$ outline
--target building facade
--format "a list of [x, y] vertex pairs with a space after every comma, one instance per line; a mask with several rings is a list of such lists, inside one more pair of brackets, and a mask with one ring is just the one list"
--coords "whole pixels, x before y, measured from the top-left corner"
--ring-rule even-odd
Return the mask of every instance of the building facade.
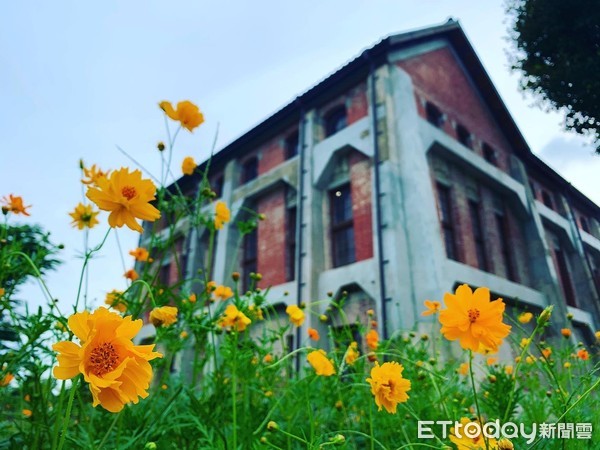
[[[209, 180], [218, 197], [230, 206], [233, 222], [247, 218], [246, 207], [266, 216], [254, 232], [242, 237], [235, 226], [228, 226], [218, 232], [213, 261], [207, 261], [208, 234], [184, 221], [177, 225], [177, 254], [165, 259], [159, 277], [166, 283], [174, 283], [183, 275], [196, 273], [198, 268], [210, 263], [214, 280], [225, 284], [233, 271], [240, 271], [245, 287], [249, 272], [261, 272], [260, 288], [270, 287], [268, 299], [283, 316], [286, 305], [320, 300], [302, 327], [321, 328], [317, 316], [328, 308], [328, 292], [335, 298], [347, 291], [346, 314], [350, 323], [373, 308], [381, 336], [389, 337], [397, 330], [413, 329], [421, 322], [424, 299], [439, 300], [458, 285], [486, 286], [512, 308], [537, 312], [548, 305], [555, 305], [556, 318], [571, 312], [576, 339], [589, 342], [600, 325], [600, 209], [531, 152], [457, 21], [385, 38], [216, 154], [210, 162]], [[192, 196], [200, 186], [200, 175], [191, 175], [177, 181], [182, 191]], [[296, 345], [306, 335], [301, 332], [289, 340]]]

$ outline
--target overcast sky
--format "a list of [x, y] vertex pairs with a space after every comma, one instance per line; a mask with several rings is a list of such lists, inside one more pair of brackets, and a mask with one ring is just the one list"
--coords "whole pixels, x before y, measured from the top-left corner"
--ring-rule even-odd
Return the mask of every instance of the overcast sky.
[[[600, 160], [582, 140], [561, 131], [561, 115], [542, 111], [518, 91], [518, 77], [510, 73], [506, 53], [509, 48], [508, 25], [502, 0], [390, 1], [379, 0], [227, 1], [116, 1], [88, 2], [59, 0], [54, 2], [5, 2], [0, 37], [0, 96], [4, 102], [0, 114], [0, 197], [12, 193], [23, 196], [33, 214], [23, 222], [40, 224], [52, 232], [53, 240], [67, 245], [61, 256], [65, 263], [47, 278], [51, 290], [66, 311], [74, 302], [81, 263], [76, 257], [82, 248], [82, 233], [70, 227], [68, 214], [81, 199], [79, 159], [111, 169], [132, 163], [115, 148], [119, 145], [157, 175], [161, 164], [155, 142], [165, 139], [163, 116], [156, 104], [161, 100], [179, 101], [187, 98], [200, 106], [207, 122], [192, 134], [182, 132], [174, 156], [176, 173], [184, 156], [206, 159], [218, 124], [220, 128], [217, 149], [227, 144], [386, 35], [445, 22], [450, 16], [458, 19], [533, 151], [592, 199], [600, 204]], [[89, 295], [100, 303], [108, 290], [125, 288], [124, 271], [114, 234], [91, 267]], [[117, 231], [128, 268], [133, 262], [126, 252], [136, 246], [138, 234], [127, 229]], [[22, 290], [22, 295], [32, 305], [43, 303], [41, 291], [34, 286]], [[103, 226], [92, 229], [91, 242], [99, 242], [105, 232], [106, 213]]]

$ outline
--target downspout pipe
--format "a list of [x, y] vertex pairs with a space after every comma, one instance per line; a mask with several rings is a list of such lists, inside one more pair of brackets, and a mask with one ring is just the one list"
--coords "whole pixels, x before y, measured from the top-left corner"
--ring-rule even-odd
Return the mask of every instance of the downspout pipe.
[[[303, 230], [304, 198], [304, 184], [305, 162], [305, 109], [298, 97], [296, 101], [300, 108], [300, 116], [298, 128], [298, 150], [299, 166], [298, 189], [297, 203], [296, 226], [296, 251], [294, 256], [296, 263], [296, 278], [297, 282], [296, 289], [296, 300], [298, 307], [301, 304], [303, 271], [302, 260], [304, 250], [303, 247]], [[295, 346], [298, 347], [301, 340], [301, 327], [296, 327]], [[295, 361], [296, 373], [300, 372], [300, 358], [297, 354]]]
[[369, 52], [365, 51], [363, 55], [369, 62], [370, 105], [370, 114], [372, 123], [373, 137], [374, 183], [375, 195], [375, 228], [377, 235], [377, 248], [378, 256], [377, 260], [379, 279], [379, 292], [381, 307], [381, 316], [383, 325], [382, 329], [383, 339], [388, 339], [388, 317], [387, 306], [388, 300], [386, 295], [385, 264], [383, 253], [382, 219], [381, 198], [380, 163], [380, 154], [378, 138], [378, 129], [376, 85], [375, 64]]

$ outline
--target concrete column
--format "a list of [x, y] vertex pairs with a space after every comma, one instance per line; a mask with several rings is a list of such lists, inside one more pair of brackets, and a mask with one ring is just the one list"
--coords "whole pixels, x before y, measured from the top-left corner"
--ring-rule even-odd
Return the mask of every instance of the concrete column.
[[222, 194], [222, 199], [228, 206], [232, 210], [231, 221], [228, 225], [224, 226], [221, 230], [217, 231], [214, 245], [215, 259], [212, 278], [220, 283], [229, 278], [228, 270], [231, 270], [234, 258], [237, 253], [235, 243], [231, 237], [237, 232], [232, 224], [235, 220], [234, 214], [236, 205], [232, 205], [232, 195], [238, 179], [238, 164], [236, 160], [232, 160], [227, 163], [224, 173], [224, 180]]

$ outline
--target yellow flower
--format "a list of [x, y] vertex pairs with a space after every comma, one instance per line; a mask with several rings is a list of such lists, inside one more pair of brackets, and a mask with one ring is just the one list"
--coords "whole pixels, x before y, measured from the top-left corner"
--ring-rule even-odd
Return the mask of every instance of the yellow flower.
[[373, 317], [375, 313], [373, 309], [369, 309], [367, 310], [367, 314], [369, 317]]
[[542, 355], [543, 355], [545, 359], [549, 359], [552, 353], [552, 349], [549, 347], [542, 349]]
[[585, 361], [589, 359], [589, 354], [587, 350], [585, 349], [580, 349], [579, 351], [578, 349], [577, 356], [578, 358]]
[[88, 179], [82, 179], [81, 182], [87, 185], [97, 185], [99, 180], [107, 177], [110, 171], [104, 172], [98, 167], [98, 169], [95, 164], [88, 168], [83, 167], [84, 176]]
[[371, 391], [374, 396], [379, 411], [384, 407], [388, 413], [392, 414], [396, 413], [397, 404], [405, 402], [409, 399], [407, 393], [411, 388], [411, 381], [402, 378], [403, 366], [394, 361], [392, 362], [385, 362], [381, 367], [377, 361], [371, 370], [370, 377], [365, 380], [371, 385]]
[[335, 369], [333, 363], [333, 361], [327, 358], [326, 353], [322, 350], [316, 350], [311, 352], [307, 355], [307, 359], [315, 371], [316, 375], [321, 376], [330, 376], [335, 374]]
[[502, 322], [505, 306], [501, 298], [491, 302], [489, 288], [478, 288], [473, 292], [468, 285], [464, 284], [457, 288], [456, 294], [446, 293], [444, 297], [446, 308], [440, 312], [439, 319], [442, 325], [441, 332], [447, 340], [459, 340], [461, 347], [475, 352], [479, 351], [481, 344], [493, 352], [497, 351], [504, 338], [509, 334], [511, 327]]
[[159, 105], [162, 110], [166, 113], [168, 117], [181, 123], [181, 126], [192, 132], [193, 130], [204, 122], [204, 117], [197, 106], [189, 101], [182, 101], [177, 104], [177, 110], [173, 109], [171, 103], [167, 101], [162, 101]]
[[560, 330], [563, 337], [567, 338], [571, 337], [572, 332], [571, 331], [569, 328], [564, 328]]
[[234, 305], [232, 303], [226, 307], [223, 317], [220, 318], [218, 323], [222, 328], [229, 327], [234, 328], [238, 331], [244, 331], [251, 321], [247, 316]]
[[178, 308], [171, 306], [164, 306], [160, 307], [157, 307], [152, 310], [149, 317], [151, 323], [156, 327], [162, 326], [165, 327], [174, 324], [177, 320]]
[[135, 260], [142, 262], [147, 262], [149, 259], [149, 253], [147, 249], [140, 247], [136, 248], [136, 249], [129, 251], [129, 254], [134, 257]]
[[301, 326], [305, 319], [305, 315], [302, 309], [301, 309], [296, 305], [290, 305], [286, 307], [286, 312], [289, 316], [290, 322], [296, 326], [298, 327]]
[[5, 295], [5, 291], [6, 292], [4, 288], [0, 288], [0, 297], [2, 297]]
[[193, 293], [189, 295], [188, 300], [191, 303], [195, 303], [197, 301], [197, 297], [195, 293]]
[[596, 331], [595, 334], [596, 340], [600, 341], [600, 331]]
[[124, 277], [132, 281], [136, 281], [139, 277], [138, 273], [133, 269], [130, 269], [125, 272]]
[[536, 360], [536, 358], [534, 356], [530, 355], [526, 357], [526, 362], [529, 364], [534, 364]]
[[6, 386], [14, 379], [14, 375], [10, 373], [7, 373], [0, 381], [0, 386]]
[[314, 341], [318, 341], [320, 338], [320, 336], [317, 330], [313, 328], [308, 328], [307, 332], [310, 339]]
[[[469, 418], [461, 418], [460, 422], [462, 425], [459, 430], [455, 430], [455, 426], [451, 428], [451, 433], [450, 438], [451, 442], [455, 444], [458, 450], [486, 450], [486, 444], [483, 436], [481, 433], [481, 426], [478, 421], [474, 421], [479, 427], [479, 433], [475, 435], [477, 428], [468, 426], [466, 426], [472, 422]], [[497, 441], [492, 438], [488, 438], [487, 440], [490, 450], [497, 450]], [[466, 433], [467, 431], [471, 435], [475, 434], [474, 437], [467, 437]]]
[[105, 303], [119, 312], [123, 313], [127, 311], [127, 305], [123, 297], [123, 291], [114, 290], [106, 294]]
[[496, 364], [498, 358], [494, 357], [488, 357], [486, 361], [487, 365], [491, 366], [492, 365]]
[[379, 336], [377, 331], [373, 329], [372, 329], [367, 333], [366, 338], [367, 346], [372, 350], [376, 350], [378, 347]]
[[185, 175], [192, 175], [198, 165], [197, 164], [193, 158], [188, 156], [189, 157], [185, 157], [182, 163], [182, 173]]
[[219, 285], [214, 289], [213, 294], [216, 297], [223, 301], [227, 300], [233, 296], [233, 292], [231, 288], [227, 287], [228, 286]]
[[215, 219], [214, 221], [215, 229], [220, 230], [224, 224], [230, 222], [230, 211], [227, 206], [225, 202], [221, 201], [217, 201], [215, 208]]
[[565, 362], [563, 366], [565, 369], [569, 369], [571, 367], [571, 363], [569, 362]]
[[188, 333], [186, 331], [182, 331], [180, 334], [180, 338], [182, 339], [186, 339], [188, 337]]
[[523, 312], [518, 316], [518, 320], [521, 324], [525, 324], [529, 323], [532, 319], [533, 318], [533, 314], [530, 312]]
[[83, 203], [79, 203], [75, 208], [73, 212], [68, 214], [73, 218], [72, 226], [77, 227], [80, 231], [86, 227], [91, 228], [100, 222], [96, 218], [100, 211], [94, 211], [92, 205], [84, 205]]
[[140, 171], [136, 170], [130, 173], [128, 168], [122, 168], [111, 174], [110, 178], [100, 178], [97, 183], [97, 187], [89, 187], [86, 196], [97, 205], [101, 210], [110, 211], [108, 222], [111, 227], [121, 227], [126, 224], [130, 229], [141, 232], [144, 230], [136, 220], [154, 221], [160, 217], [160, 212], [148, 202], [155, 200], [156, 187], [151, 180], [143, 179]]
[[273, 360], [273, 358], [271, 354], [264, 355], [263, 362], [267, 364], [272, 362]]
[[501, 438], [498, 442], [498, 450], [514, 450], [514, 445], [509, 439], [505, 438]]
[[353, 365], [358, 358], [360, 354], [358, 350], [358, 343], [353, 341], [348, 347], [345, 357], [345, 361], [347, 365]]
[[465, 363], [467, 362], [463, 363], [459, 366], [458, 373], [463, 376], [465, 376], [469, 374], [469, 363]]
[[513, 371], [513, 367], [512, 365], [508, 365], [506, 366], [505, 366], [504, 370], [507, 376], [508, 375], [512, 375]]
[[15, 214], [22, 214], [26, 216], [30, 216], [26, 209], [31, 207], [31, 205], [25, 206], [23, 205], [23, 201], [22, 197], [10, 194], [7, 198], [6, 196], [2, 198], [2, 202], [6, 205], [2, 207], [2, 211], [11, 212]]
[[23, 408], [22, 413], [25, 417], [31, 417], [32, 415], [32, 411], [28, 409], [24, 409]]
[[422, 312], [422, 316], [427, 316], [431, 315], [436, 314], [440, 311], [441, 306], [441, 302], [435, 301], [426, 300], [425, 299], [424, 304], [427, 309], [426, 311]]
[[148, 361], [163, 355], [153, 351], [154, 345], [134, 345], [132, 340], [144, 324], [141, 319], [133, 321], [130, 315], [124, 318], [102, 307], [90, 314], [88, 311], [74, 314], [68, 319], [69, 328], [80, 341], [80, 345], [69, 341], [65, 341], [54, 344], [52, 348], [58, 353], [58, 365], [53, 368], [53, 377], [63, 380], [70, 379], [81, 373], [89, 385], [93, 400], [93, 406], [101, 405], [110, 412], [118, 412], [129, 402], [138, 403], [138, 397], [146, 398], [152, 374], [152, 368]]
[[523, 348], [524, 348], [530, 344], [531, 340], [530, 338], [522, 338], [520, 342], [520, 347]]

